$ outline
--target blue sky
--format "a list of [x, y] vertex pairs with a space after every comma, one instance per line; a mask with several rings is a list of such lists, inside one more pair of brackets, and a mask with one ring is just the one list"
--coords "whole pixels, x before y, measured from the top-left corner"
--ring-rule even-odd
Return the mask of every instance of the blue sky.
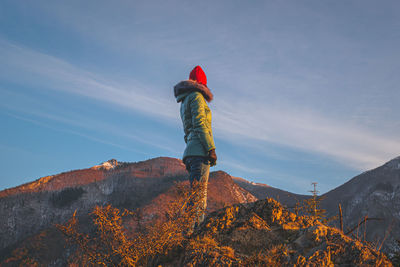
[[160, 156], [181, 157], [184, 144], [178, 105], [173, 97], [172, 88], [176, 83], [187, 78], [194, 65], [201, 65], [207, 74], [208, 84], [216, 98], [210, 104], [213, 114], [213, 125], [219, 163], [213, 170], [223, 170], [233, 175], [298, 193], [307, 193], [311, 188], [311, 182], [317, 182], [321, 193], [330, 190], [363, 171], [376, 167], [400, 154], [400, 87], [400, 21], [398, 1], [314, 1], [17, 1], [0, 1], [0, 119], [2, 127], [0, 134], [0, 190], [48, 175], [92, 166], [112, 158], [122, 161], [133, 162]]

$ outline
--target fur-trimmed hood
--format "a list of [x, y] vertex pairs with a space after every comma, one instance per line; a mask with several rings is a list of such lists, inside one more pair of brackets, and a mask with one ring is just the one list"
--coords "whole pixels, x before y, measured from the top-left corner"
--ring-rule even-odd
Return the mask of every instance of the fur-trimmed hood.
[[191, 80], [180, 81], [177, 85], [174, 86], [174, 94], [177, 99], [177, 102], [183, 101], [181, 100], [183, 99], [177, 96], [190, 92], [195, 91], [201, 92], [207, 102], [211, 102], [213, 98], [213, 95], [208, 87], [195, 81]]

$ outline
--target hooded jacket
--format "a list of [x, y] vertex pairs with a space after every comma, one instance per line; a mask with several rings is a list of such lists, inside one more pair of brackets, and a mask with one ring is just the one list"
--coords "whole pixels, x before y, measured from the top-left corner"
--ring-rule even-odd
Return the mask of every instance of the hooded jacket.
[[174, 87], [174, 92], [177, 102], [181, 102], [180, 113], [184, 130], [184, 139], [186, 144], [186, 148], [183, 155], [183, 161], [190, 156], [200, 156], [207, 157], [210, 150], [215, 149], [211, 126], [212, 116], [211, 111], [207, 104], [209, 102], [214, 98], [208, 87], [193, 80], [187, 80], [179, 83]]

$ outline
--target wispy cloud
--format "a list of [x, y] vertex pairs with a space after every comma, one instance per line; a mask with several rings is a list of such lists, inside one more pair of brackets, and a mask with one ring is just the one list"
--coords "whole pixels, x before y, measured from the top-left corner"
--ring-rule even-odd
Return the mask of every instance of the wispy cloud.
[[41, 121], [36, 120], [18, 115], [10, 113], [7, 114], [7, 115], [16, 119], [24, 121], [43, 127], [56, 131], [75, 135], [86, 138], [86, 139], [100, 143], [116, 147], [120, 149], [121, 149], [133, 152], [146, 155], [150, 155], [150, 154], [140, 150], [132, 149], [128, 147], [112, 142], [92, 136], [93, 135], [83, 134], [82, 132], [74, 131], [70, 129], [61, 129], [48, 124]]
[[[122, 128], [121, 125], [113, 124], [106, 121], [88, 117], [82, 114], [77, 114], [70, 111], [63, 111], [59, 114], [52, 112], [48, 112], [37, 109], [38, 104], [34, 105], [28, 105], [28, 103], [33, 103], [37, 102], [35, 99], [23, 94], [8, 91], [0, 88], [0, 92], [2, 92], [13, 95], [14, 98], [23, 99], [22, 104], [17, 106], [12, 103], [5, 102], [1, 102], [0, 106], [10, 111], [7, 114], [18, 119], [31, 122], [31, 123], [55, 130], [82, 136], [98, 142], [129, 150], [130, 149], [122, 145], [110, 142], [97, 138], [93, 135], [84, 134], [68, 129], [56, 127], [42, 121], [44, 120], [60, 123], [68, 127], [72, 126], [87, 131], [102, 133], [113, 137], [124, 138], [129, 140], [174, 153], [175, 154], [180, 154], [173, 145], [165, 145], [165, 141], [163, 142], [160, 141], [160, 136], [155, 134], [141, 131], [141, 134], [135, 134], [128, 128]], [[138, 150], [130, 150], [138, 152], [142, 154], [151, 155]], [[39, 105], [43, 108], [47, 103], [42, 103]], [[38, 118], [38, 120], [28, 118], [33, 117]], [[16, 114], [23, 114], [26, 116], [21, 116]]]
[[222, 162], [222, 166], [227, 166], [232, 169], [235, 170], [243, 171], [247, 173], [254, 174], [265, 174], [265, 170], [248, 166], [238, 161], [237, 160], [224, 158], [224, 161]]
[[[256, 101], [245, 103], [239, 100], [237, 100], [234, 106], [227, 103], [220, 106], [216, 105], [215, 124], [223, 135], [245, 144], [247, 138], [278, 144], [307, 151], [328, 155], [344, 164], [359, 170], [363, 170], [375, 167], [398, 155], [400, 148], [400, 140], [397, 138], [393, 138], [354, 126], [341, 121], [336, 121], [323, 116], [302, 111], [291, 110], [286, 108], [275, 109], [272, 107], [266, 107]], [[218, 109], [222, 109], [220, 113]]]
[[120, 84], [111, 80], [106, 80], [92, 72], [82, 69], [56, 57], [35, 51], [28, 48], [10, 43], [4, 40], [0, 40], [0, 55], [2, 59], [2, 74], [0, 77], [4, 80], [10, 80], [16, 83], [23, 83], [33, 85], [39, 85], [47, 89], [60, 90], [99, 100], [119, 106], [155, 116], [160, 116], [165, 119], [176, 120], [176, 107], [173, 100], [154, 97], [155, 89], [148, 85], [141, 84], [134, 80], [129, 81], [127, 84]]
[[[213, 104], [214, 125], [221, 138], [226, 138], [237, 144], [239, 139], [242, 145], [246, 145], [246, 139], [262, 141], [327, 155], [347, 165], [360, 170], [374, 167], [397, 155], [400, 150], [400, 140], [395, 136], [389, 136], [378, 130], [372, 131], [359, 125], [351, 124], [351, 121], [332, 117], [308, 108], [292, 106], [292, 102], [284, 103], [263, 102], [265, 96], [261, 95], [260, 99], [254, 98], [258, 94], [246, 94], [229, 96], [225, 91], [223, 99], [216, 99]], [[178, 112], [178, 106], [173, 99], [167, 99], [157, 96], [158, 89], [148, 85], [144, 85], [134, 80], [123, 84], [100, 76], [93, 72], [85, 70], [58, 58], [1, 40], [0, 43], [2, 63], [2, 79], [11, 80], [18, 83], [38, 84], [48, 89], [60, 90], [98, 100], [120, 107], [141, 112], [145, 115], [161, 119], [179, 125]], [[257, 80], [253, 83], [248, 84], [250, 88], [256, 88], [262, 80]], [[254, 73], [254, 77], [263, 73]]]

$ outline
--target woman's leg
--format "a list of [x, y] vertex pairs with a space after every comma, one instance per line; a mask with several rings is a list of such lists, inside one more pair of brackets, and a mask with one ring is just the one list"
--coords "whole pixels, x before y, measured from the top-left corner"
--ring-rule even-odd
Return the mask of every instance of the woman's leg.
[[202, 157], [191, 157], [186, 160], [186, 167], [189, 172], [189, 180], [192, 188], [195, 182], [195, 181], [201, 184], [200, 201], [199, 206], [200, 210], [198, 211], [199, 215], [198, 220], [197, 219], [199, 225], [204, 219], [204, 214], [206, 209], [207, 203], [207, 188], [209, 176], [209, 172], [210, 168], [209, 162], [206, 158]]

